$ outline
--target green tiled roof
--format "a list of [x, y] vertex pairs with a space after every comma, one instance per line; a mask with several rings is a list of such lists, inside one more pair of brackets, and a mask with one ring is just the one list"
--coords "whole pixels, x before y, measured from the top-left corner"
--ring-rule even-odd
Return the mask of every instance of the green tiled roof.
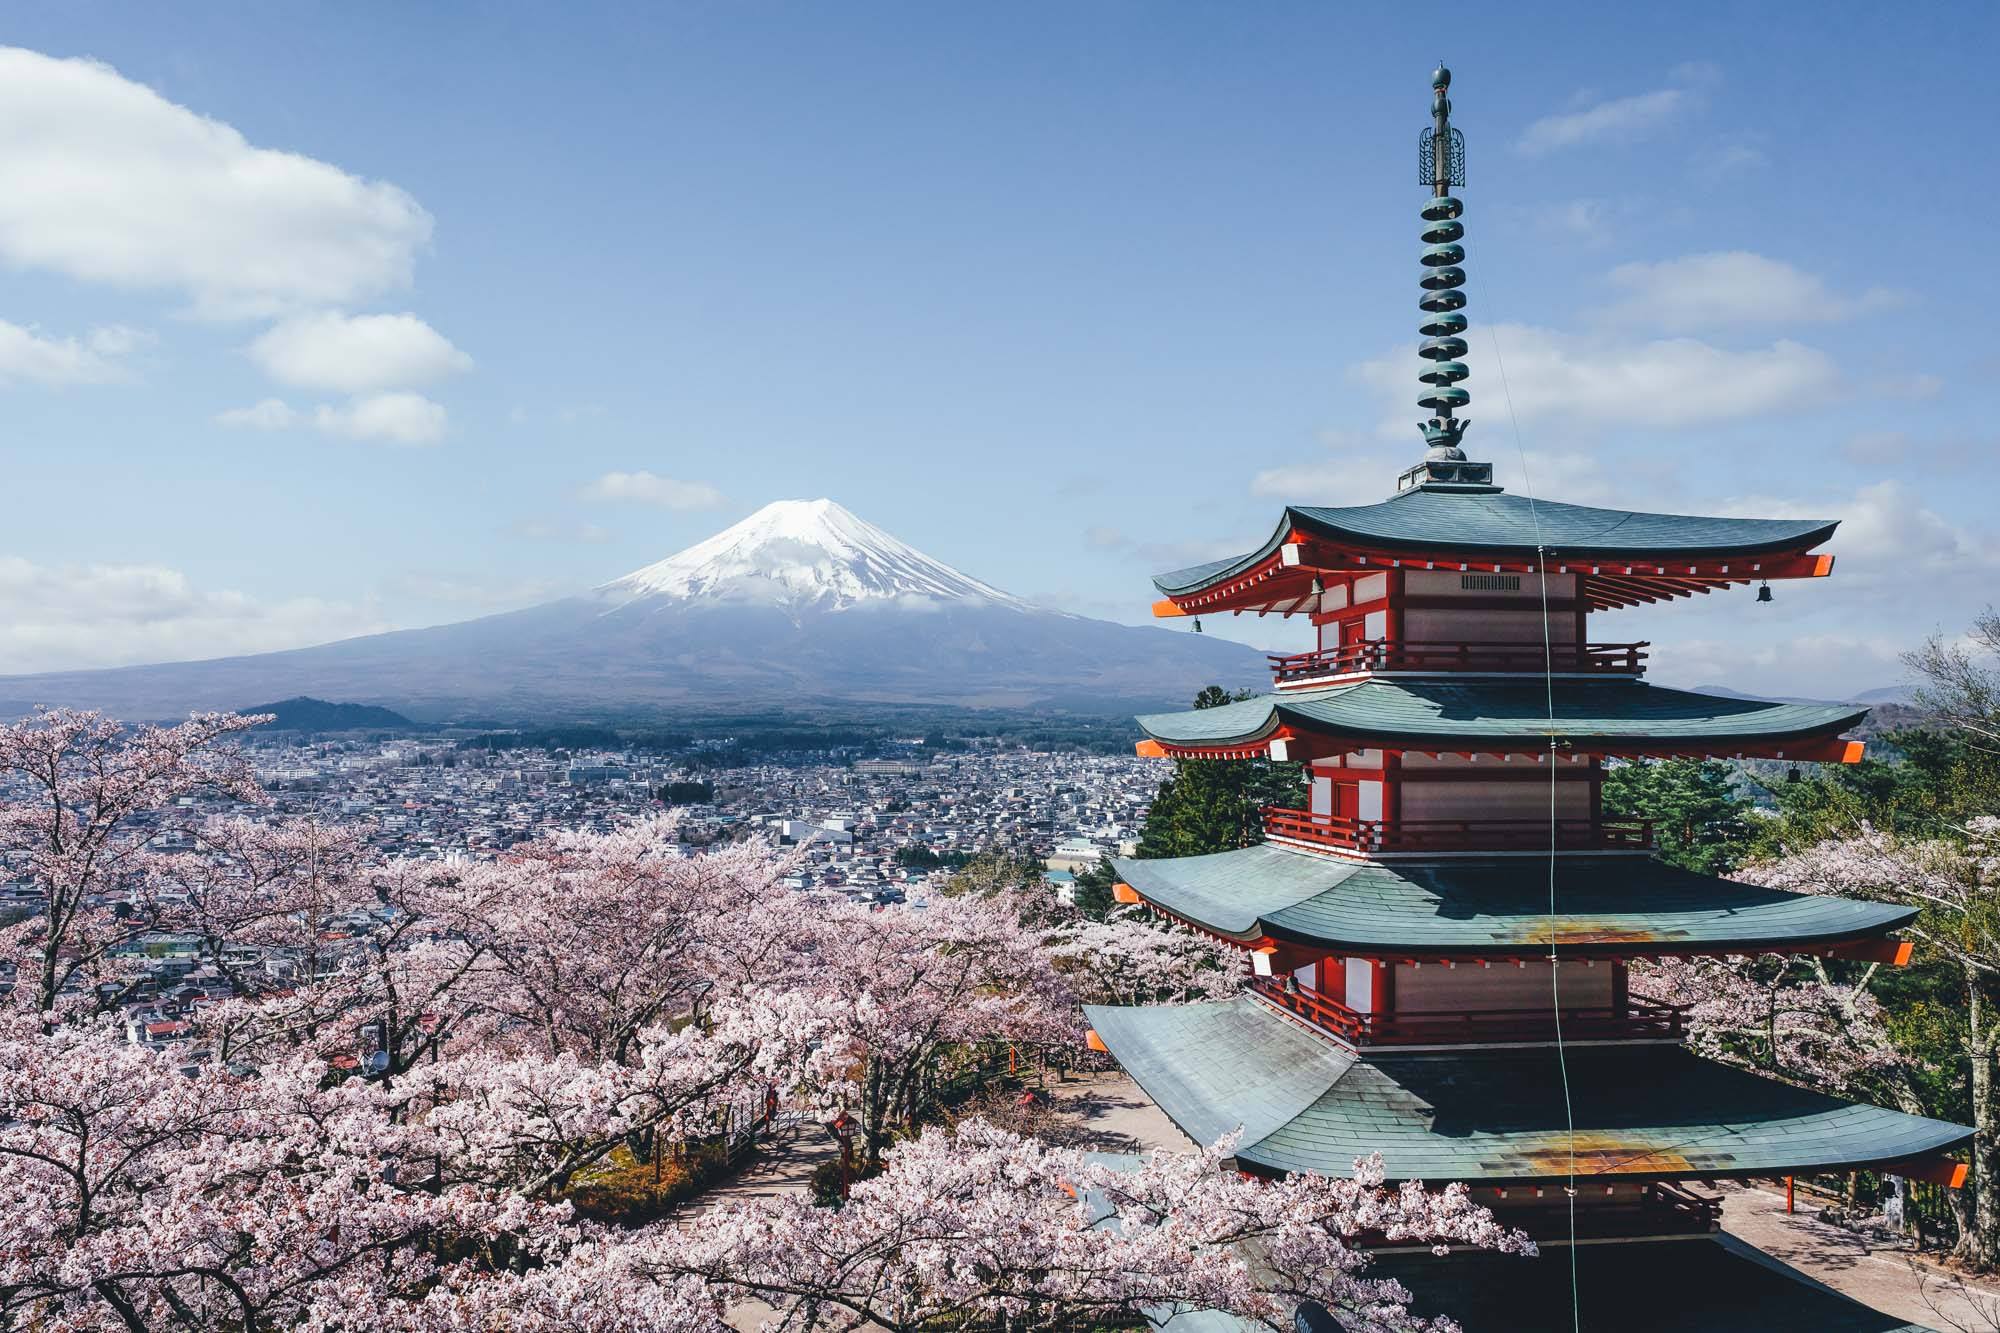
[[1136, 719], [1150, 737], [1182, 745], [1251, 743], [1283, 725], [1370, 742], [1467, 742], [1556, 737], [1624, 742], [1639, 745], [1832, 735], [1862, 720], [1867, 710], [1841, 705], [1797, 704], [1723, 697], [1659, 687], [1632, 680], [1553, 682], [1555, 721], [1549, 720], [1549, 686], [1542, 680], [1374, 679], [1322, 689], [1277, 693], [1206, 709], [1144, 715]]
[[1698, 1058], [1679, 1046], [1658, 1044], [1570, 1046], [1566, 1072], [1576, 1128], [1573, 1137], [1565, 1128], [1563, 1078], [1553, 1046], [1374, 1055], [1361, 1060], [1250, 995], [1227, 1001], [1181, 1006], [1085, 1008], [1086, 1017], [1115, 1058], [1177, 1125], [1201, 1142], [1241, 1126], [1238, 1160], [1269, 1170], [1351, 1175], [1353, 1160], [1379, 1151], [1392, 1179], [1483, 1182], [1550, 1180], [1574, 1170], [1578, 1176], [1676, 1177], [1776, 1175], [1897, 1160], [1961, 1145], [1972, 1137], [1965, 1127], [1826, 1096]]
[[[1589, 1333], [1917, 1333], [1933, 1331], [1863, 1306], [1727, 1236], [1581, 1246], [1576, 1250], [1576, 1296], [1580, 1326]], [[1449, 1316], [1476, 1333], [1543, 1333], [1572, 1327], [1571, 1255], [1565, 1248], [1548, 1247], [1536, 1259], [1465, 1250], [1445, 1257], [1407, 1253], [1380, 1256], [1365, 1275], [1399, 1280], [1413, 1295], [1412, 1312], [1428, 1317]]]
[[1543, 546], [1551, 559], [1657, 558], [1669, 554], [1709, 557], [1806, 549], [1827, 539], [1838, 525], [1834, 521], [1711, 517], [1644, 513], [1540, 501], [1501, 492], [1466, 492], [1414, 489], [1375, 504], [1337, 507], [1288, 507], [1269, 541], [1247, 554], [1154, 576], [1155, 587], [1170, 595], [1190, 592], [1260, 563], [1276, 551], [1293, 529], [1369, 547], [1432, 552], [1462, 552], [1530, 558]]
[[1165, 911], [1218, 933], [1246, 940], [1265, 936], [1363, 953], [1400, 948], [1423, 954], [1478, 953], [1556, 944], [1578, 952], [1627, 953], [1646, 943], [1693, 949], [1707, 946], [1800, 944], [1880, 934], [1909, 923], [1915, 909], [1761, 888], [1682, 870], [1646, 856], [1568, 856], [1557, 858], [1555, 927], [1552, 933], [1547, 862], [1541, 858], [1378, 863], [1342, 862], [1324, 856], [1265, 844], [1200, 857], [1113, 861], [1120, 879]]

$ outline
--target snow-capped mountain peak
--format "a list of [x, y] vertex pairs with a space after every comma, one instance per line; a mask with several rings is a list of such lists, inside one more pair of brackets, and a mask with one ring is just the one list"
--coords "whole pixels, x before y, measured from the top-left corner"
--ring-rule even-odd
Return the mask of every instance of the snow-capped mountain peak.
[[1027, 610], [1028, 604], [919, 552], [830, 499], [775, 501], [715, 536], [598, 588], [598, 596], [621, 604], [648, 599], [721, 602], [774, 606], [790, 610], [839, 610], [870, 602], [897, 602], [916, 607], [969, 602]]

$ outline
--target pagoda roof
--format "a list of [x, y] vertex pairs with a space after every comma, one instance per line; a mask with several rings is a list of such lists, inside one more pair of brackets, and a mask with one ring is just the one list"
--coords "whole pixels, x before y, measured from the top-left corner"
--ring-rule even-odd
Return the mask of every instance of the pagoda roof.
[[[1571, 1045], [1561, 1068], [1558, 1047], [1543, 1046], [1357, 1056], [1251, 995], [1229, 1000], [1176, 1006], [1085, 1008], [1086, 1019], [1113, 1056], [1184, 1133], [1204, 1144], [1240, 1128], [1238, 1163], [1274, 1171], [1349, 1176], [1357, 1159], [1380, 1152], [1390, 1179], [1491, 1183], [1560, 1179], [1572, 1172], [1580, 1178], [1667, 1178], [1779, 1175], [1911, 1159], [1957, 1147], [1973, 1137], [1966, 1127], [1836, 1098], [1705, 1060], [1671, 1044]], [[1565, 1086], [1573, 1109], [1574, 1134], [1565, 1127]]]
[[1905, 925], [1917, 915], [1915, 908], [1774, 890], [1684, 870], [1646, 856], [1569, 856], [1556, 858], [1553, 929], [1548, 862], [1540, 858], [1456, 859], [1441, 861], [1352, 862], [1269, 844], [1174, 860], [1114, 860], [1118, 876], [1148, 902], [1183, 921], [1244, 942], [1270, 937], [1364, 956], [1461, 954], [1470, 957], [1545, 951], [1552, 942], [1567, 953], [1613, 955], [1650, 952], [1732, 952], [1873, 937]]
[[1366, 1277], [1397, 1279], [1413, 1294], [1412, 1313], [1427, 1317], [1447, 1316], [1480, 1333], [1541, 1333], [1570, 1326], [1573, 1294], [1580, 1307], [1583, 1328], [1616, 1328], [1623, 1333], [1680, 1333], [1691, 1328], [1717, 1333], [1931, 1333], [1931, 1329], [1864, 1306], [1726, 1235], [1584, 1246], [1575, 1255], [1576, 1291], [1571, 1290], [1571, 1254], [1556, 1247], [1532, 1258], [1481, 1251], [1457, 1251], [1446, 1257], [1407, 1252], [1381, 1255], [1366, 1269]]
[[1377, 550], [1464, 554], [1505, 559], [1561, 558], [1610, 560], [1660, 558], [1669, 555], [1712, 558], [1803, 551], [1830, 538], [1838, 521], [1740, 518], [1646, 513], [1534, 500], [1493, 488], [1416, 487], [1368, 506], [1287, 506], [1270, 540], [1246, 554], [1156, 575], [1153, 584], [1168, 596], [1184, 595], [1257, 567], [1299, 534]]
[[1136, 719], [1150, 737], [1169, 746], [1214, 750], [1269, 740], [1281, 728], [1355, 742], [1354, 748], [1437, 750], [1493, 748], [1493, 743], [1544, 741], [1550, 737], [1598, 743], [1609, 750], [1657, 751], [1683, 745], [1702, 752], [1731, 752], [1730, 741], [1830, 738], [1866, 717], [1867, 710], [1846, 705], [1802, 704], [1718, 696], [1650, 685], [1634, 680], [1554, 680], [1536, 678], [1371, 679], [1318, 689], [1286, 691], [1205, 709], [1143, 715]]

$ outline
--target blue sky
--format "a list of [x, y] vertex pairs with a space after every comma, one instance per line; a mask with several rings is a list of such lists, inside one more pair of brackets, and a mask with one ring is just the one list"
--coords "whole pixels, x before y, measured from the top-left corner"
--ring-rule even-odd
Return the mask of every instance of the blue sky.
[[[1898, 650], [1969, 621], [2000, 572], [1995, 523], [1991, 230], [1993, 6], [1459, 6], [1445, 25], [1386, 7], [1310, 5], [17, 5], [1, 30], [0, 221], [0, 400], [13, 502], [0, 541], [0, 672], [216, 655], [478, 615], [599, 583], [682, 547], [774, 499], [828, 495], [935, 556], [1029, 598], [1095, 616], [1143, 620], [1151, 571], [1242, 549], [1267, 534], [1282, 504], [1371, 501], [1416, 454], [1416, 151], [1434, 62], [1446, 58], [1467, 150], [1472, 452], [1545, 497], [1661, 509], [1844, 517], [1833, 580], [1605, 619], [1595, 638], [1653, 637], [1661, 680], [1831, 694], [1896, 682]], [[1242, 621], [1209, 627], [1280, 647], [1298, 630]], [[1496, 343], [1521, 427], [1518, 447], [1496, 369]]]

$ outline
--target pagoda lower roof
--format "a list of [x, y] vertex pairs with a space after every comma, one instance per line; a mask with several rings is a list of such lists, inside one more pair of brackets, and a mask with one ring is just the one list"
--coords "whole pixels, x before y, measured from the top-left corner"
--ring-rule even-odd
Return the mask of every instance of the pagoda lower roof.
[[1716, 558], [1805, 551], [1832, 536], [1836, 521], [1715, 517], [1647, 513], [1534, 500], [1500, 490], [1417, 487], [1375, 504], [1332, 507], [1288, 506], [1271, 538], [1252, 552], [1154, 576], [1155, 587], [1169, 596], [1184, 596], [1235, 577], [1267, 561], [1297, 534], [1380, 551], [1481, 556], [1491, 559], [1661, 560], [1669, 556]]
[[1546, 680], [1537, 678], [1371, 679], [1319, 689], [1286, 691], [1205, 709], [1142, 715], [1137, 720], [1148, 736], [1166, 745], [1194, 749], [1249, 745], [1272, 738], [1280, 729], [1352, 743], [1353, 748], [1436, 750], [1524, 749], [1554, 737], [1584, 749], [1653, 751], [1683, 746], [1707, 752], [1732, 752], [1732, 742], [1828, 739], [1865, 718], [1867, 710], [1843, 705], [1802, 704], [1718, 696], [1650, 685], [1636, 680]]
[[1822, 1285], [1737, 1240], [1724, 1236], [1577, 1246], [1574, 1291], [1570, 1251], [1552, 1246], [1533, 1258], [1465, 1250], [1441, 1257], [1426, 1253], [1382, 1254], [1366, 1269], [1366, 1277], [1397, 1279], [1412, 1293], [1411, 1312], [1428, 1318], [1449, 1317], [1480, 1333], [1544, 1333], [1573, 1326], [1572, 1300], [1577, 1301], [1576, 1321], [1582, 1329], [1644, 1333], [1934, 1333], [1930, 1329], [1872, 1309]]
[[[1447, 1052], [1356, 1055], [1248, 994], [1231, 1000], [1174, 1006], [1085, 1008], [1086, 1019], [1111, 1054], [1184, 1133], [1204, 1144], [1241, 1129], [1235, 1156], [1243, 1167], [1349, 1177], [1356, 1159], [1380, 1152], [1390, 1178], [1489, 1183], [1549, 1181], [1573, 1174], [1580, 1178], [1671, 1178], [1779, 1175], [1904, 1161], [1957, 1147], [1972, 1139], [1970, 1128], [1831, 1097], [1709, 1061], [1669, 1044], [1572, 1045], [1566, 1049], [1566, 1078], [1555, 1047], [1475, 1048]], [[1565, 1085], [1572, 1109], [1574, 1133], [1565, 1125]]]
[[1752, 886], [1677, 868], [1647, 856], [1564, 856], [1556, 858], [1553, 915], [1548, 862], [1540, 857], [1378, 862], [1345, 861], [1267, 843], [1208, 855], [1158, 860], [1114, 859], [1117, 875], [1151, 905], [1201, 929], [1246, 943], [1269, 938], [1356, 956], [1492, 956], [1545, 951], [1552, 944], [1575, 956], [1784, 950], [1878, 936], [1913, 921], [1917, 909]]

